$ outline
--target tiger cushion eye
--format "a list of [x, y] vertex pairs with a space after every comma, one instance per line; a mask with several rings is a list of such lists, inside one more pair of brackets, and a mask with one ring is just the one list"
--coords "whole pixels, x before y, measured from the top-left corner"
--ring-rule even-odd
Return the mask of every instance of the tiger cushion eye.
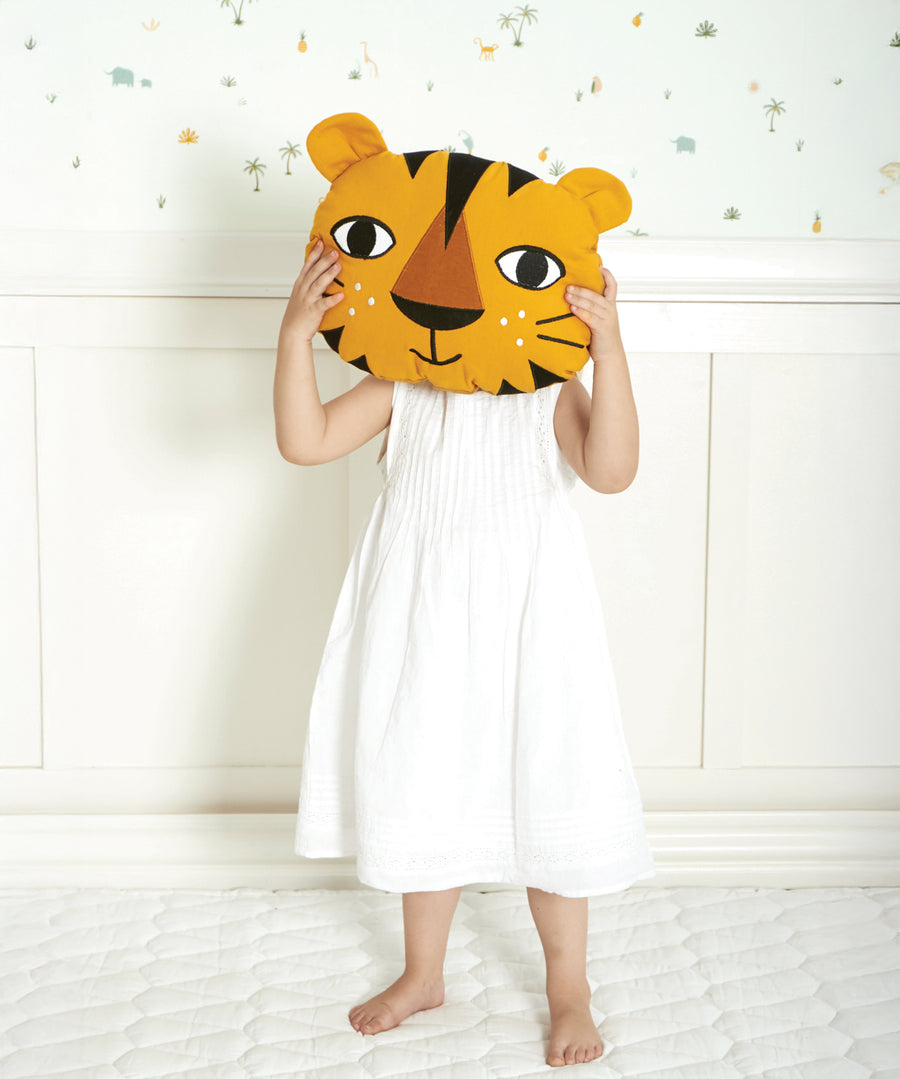
[[342, 272], [330, 291], [345, 293], [343, 300], [327, 312], [319, 329], [327, 343], [343, 360], [370, 374], [392, 381], [429, 382], [451, 392], [525, 393], [571, 378], [587, 363], [590, 331], [570, 310], [563, 295], [568, 284], [604, 291], [597, 237], [628, 220], [633, 201], [620, 179], [599, 168], [576, 168], [552, 184], [515, 165], [448, 150], [390, 152], [375, 123], [357, 112], [328, 117], [313, 128], [306, 141], [309, 157], [331, 186], [314, 215], [307, 256], [318, 238], [340, 254]]

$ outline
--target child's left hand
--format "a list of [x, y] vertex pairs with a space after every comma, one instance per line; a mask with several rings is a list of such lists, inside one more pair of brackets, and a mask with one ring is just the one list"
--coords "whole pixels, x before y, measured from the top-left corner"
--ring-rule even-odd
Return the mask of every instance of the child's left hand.
[[605, 288], [602, 294], [583, 287], [568, 285], [565, 291], [565, 298], [574, 314], [587, 325], [591, 332], [591, 339], [589, 350], [591, 357], [595, 362], [605, 354], [624, 350], [621, 338], [615, 301], [617, 293], [617, 283], [613, 275], [604, 265], [599, 268], [605, 280]]

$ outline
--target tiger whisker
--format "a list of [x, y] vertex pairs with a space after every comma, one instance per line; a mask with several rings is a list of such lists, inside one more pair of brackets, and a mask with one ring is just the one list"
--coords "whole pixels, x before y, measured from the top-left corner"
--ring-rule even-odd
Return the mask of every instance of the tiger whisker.
[[574, 317], [572, 312], [536, 321], [535, 325], [541, 325], [565, 319]]
[[586, 347], [584, 344], [563, 339], [548, 336], [546, 335], [540, 334], [537, 335], [538, 339], [544, 340], [556, 343], [559, 343], [582, 349]]

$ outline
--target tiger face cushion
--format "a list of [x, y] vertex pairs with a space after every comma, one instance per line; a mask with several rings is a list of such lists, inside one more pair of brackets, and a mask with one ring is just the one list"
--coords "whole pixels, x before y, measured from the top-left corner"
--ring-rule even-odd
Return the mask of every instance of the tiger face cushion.
[[632, 201], [622, 181], [598, 168], [575, 169], [552, 185], [511, 164], [451, 151], [390, 152], [374, 123], [358, 113], [344, 113], [325, 119], [310, 132], [307, 143], [310, 159], [332, 186], [314, 216], [307, 256], [318, 239], [340, 253], [341, 271], [330, 292], [343, 291], [344, 299], [324, 315], [320, 330], [328, 344], [343, 360], [382, 379], [430, 383], [451, 392], [527, 393], [574, 376], [588, 361], [589, 328], [570, 311], [563, 292], [569, 283], [604, 292], [597, 235], [628, 220]]

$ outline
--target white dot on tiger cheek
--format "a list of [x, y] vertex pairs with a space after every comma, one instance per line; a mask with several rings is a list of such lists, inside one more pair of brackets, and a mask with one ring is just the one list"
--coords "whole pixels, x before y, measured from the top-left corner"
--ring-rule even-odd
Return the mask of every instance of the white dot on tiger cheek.
[[355, 285], [355, 289], [356, 291], [360, 291], [362, 286], [361, 287], [361, 283], [356, 283]]
[[505, 327], [508, 323], [508, 318], [504, 317], [500, 319], [500, 324]]
[[349, 313], [352, 317], [356, 313], [354, 308], [350, 308], [349, 311]]
[[524, 343], [523, 339], [517, 339], [516, 343], [518, 347], [523, 347]]
[[369, 297], [368, 299], [368, 303], [370, 306], [374, 305], [375, 301], [374, 297]]
[[524, 310], [520, 310], [518, 314], [519, 319], [524, 319], [525, 317], [525, 312]]

